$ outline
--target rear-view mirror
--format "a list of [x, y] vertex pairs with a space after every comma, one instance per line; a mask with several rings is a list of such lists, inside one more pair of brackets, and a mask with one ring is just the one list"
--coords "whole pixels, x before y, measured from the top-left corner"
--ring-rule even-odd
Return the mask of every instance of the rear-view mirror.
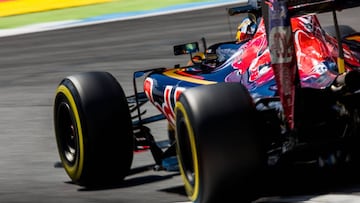
[[194, 53], [199, 51], [199, 47], [198, 42], [193, 42], [191, 43], [183, 44], [174, 46], [174, 55], [181, 55]]

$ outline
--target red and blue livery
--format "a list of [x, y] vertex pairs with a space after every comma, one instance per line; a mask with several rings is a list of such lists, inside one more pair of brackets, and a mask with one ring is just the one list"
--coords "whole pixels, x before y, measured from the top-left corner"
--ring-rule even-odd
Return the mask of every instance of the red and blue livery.
[[[224, 197], [236, 200], [241, 192], [241, 202], [249, 202], [258, 196], [259, 185], [284, 172], [287, 177], [304, 177], [308, 171], [295, 170], [300, 166], [323, 171], [335, 171], [329, 176], [336, 177], [342, 168], [347, 172], [360, 170], [360, 34], [348, 26], [338, 26], [336, 11], [360, 6], [360, 2], [352, 0], [254, 0], [247, 5], [228, 9], [229, 15], [248, 14], [252, 20], [245, 20], [250, 29], [242, 29], [236, 41], [217, 43], [207, 47], [203, 38], [204, 50], [200, 51], [198, 41], [174, 46], [174, 55], [189, 54], [191, 59], [185, 67], [158, 68], [133, 72], [134, 95], [126, 96], [121, 86], [111, 74], [106, 72], [88, 72], [70, 76], [63, 79], [57, 88], [54, 106], [54, 120], [58, 151], [65, 170], [73, 182], [88, 187], [113, 184], [117, 184], [129, 174], [134, 150], [150, 150], [154, 158], [156, 170], [180, 170], [188, 198], [193, 202], [200, 203], [222, 202]], [[147, 124], [166, 119], [168, 123], [169, 143], [162, 148], [155, 140]], [[325, 12], [333, 12], [334, 26], [322, 27], [316, 15]], [[158, 114], [148, 115], [143, 108], [149, 102], [158, 110]], [[143, 78], [140, 92], [137, 82]]]

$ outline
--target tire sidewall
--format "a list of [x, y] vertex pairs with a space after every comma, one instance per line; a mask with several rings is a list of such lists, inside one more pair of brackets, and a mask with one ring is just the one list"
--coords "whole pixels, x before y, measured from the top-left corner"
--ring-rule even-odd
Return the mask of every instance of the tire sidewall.
[[[125, 94], [121, 86], [111, 74], [106, 72], [87, 72], [67, 77], [63, 80], [58, 87], [55, 102], [55, 126], [62, 121], [57, 121], [56, 112], [59, 107], [57, 102], [64, 98], [65, 103], [67, 102], [70, 107], [71, 115], [75, 125], [78, 142], [78, 160], [72, 165], [68, 164], [59, 147], [60, 157], [66, 171], [71, 179], [76, 183], [80, 185], [94, 187], [117, 184], [119, 184], [129, 172], [133, 160], [134, 139], [132, 129], [132, 122]], [[61, 139], [56, 131], [57, 141]]]
[[[178, 155], [182, 177], [184, 181], [186, 190], [190, 200], [197, 203], [208, 202], [216, 202], [223, 201], [224, 196], [236, 198], [239, 194], [237, 191], [247, 191], [241, 196], [244, 201], [253, 198], [252, 189], [254, 188], [251, 182], [260, 173], [265, 163], [265, 156], [260, 129], [260, 121], [251, 97], [247, 89], [239, 83], [220, 83], [219, 84], [196, 87], [183, 92], [178, 101], [175, 109], [176, 115], [177, 141]], [[194, 181], [192, 185], [184, 170], [184, 166], [180, 165], [190, 156], [194, 166]], [[179, 120], [183, 119], [187, 134], [182, 133], [179, 128]], [[189, 141], [191, 150], [180, 145], [185, 136]], [[191, 151], [191, 156], [185, 154]]]
[[[75, 129], [79, 154], [77, 155], [75, 163], [72, 165], [68, 164], [68, 162], [64, 156], [63, 152], [61, 151], [63, 147], [60, 143], [61, 143], [59, 139], [63, 139], [59, 137], [60, 136], [56, 136], [61, 161], [65, 170], [71, 179], [76, 181], [80, 179], [83, 169], [84, 162], [85, 156], [84, 140], [81, 119], [78, 108], [79, 104], [76, 103], [73, 95], [71, 90], [65, 85], [60, 85], [57, 89], [56, 93], [57, 97], [56, 98], [56, 102], [64, 102], [69, 105], [71, 110], [70, 115], [72, 119], [75, 124]], [[59, 109], [55, 109], [55, 117], [57, 117]], [[55, 128], [58, 132], [59, 125], [58, 127], [55, 121]], [[56, 103], [55, 106], [59, 106]], [[55, 133], [57, 135], [60, 133]]]

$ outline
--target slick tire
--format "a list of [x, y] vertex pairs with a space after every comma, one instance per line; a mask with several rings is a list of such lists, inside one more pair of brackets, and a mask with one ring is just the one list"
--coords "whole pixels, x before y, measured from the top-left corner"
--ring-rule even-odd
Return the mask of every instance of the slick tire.
[[261, 140], [262, 129], [260, 119], [258, 120], [257, 112], [250, 96], [246, 88], [240, 84], [236, 83], [219, 83], [219, 84], [196, 87], [185, 91], [180, 97], [176, 105], [175, 111], [176, 115], [176, 134], [177, 152], [180, 170], [184, 183], [187, 194], [190, 200], [196, 203], [205, 203], [222, 202], [226, 200], [238, 199], [242, 202], [249, 202], [256, 196], [255, 185], [259, 176], [265, 165], [265, 160], [264, 145]]
[[54, 122], [55, 132], [58, 150], [62, 164], [66, 172], [73, 182], [80, 185], [92, 187], [105, 186], [120, 183], [128, 173], [130, 169], [133, 157], [133, 139], [131, 119], [126, 98], [122, 88], [113, 76], [106, 72], [88, 72], [68, 77], [62, 80], [57, 89], [54, 105]]

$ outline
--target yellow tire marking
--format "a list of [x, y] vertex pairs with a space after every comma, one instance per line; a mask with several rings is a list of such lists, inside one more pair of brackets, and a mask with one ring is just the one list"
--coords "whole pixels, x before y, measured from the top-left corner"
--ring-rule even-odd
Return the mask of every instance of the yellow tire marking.
[[[175, 112], [180, 111], [181, 111], [184, 116], [185, 121], [187, 129], [189, 136], [190, 143], [192, 155], [194, 171], [195, 182], [194, 183], [194, 188], [191, 184], [188, 179], [184, 170], [183, 169], [181, 160], [180, 153], [177, 153], [179, 165], [180, 170], [182, 178], [184, 182], [186, 191], [191, 201], [195, 201], [197, 198], [199, 194], [199, 168], [198, 161], [197, 152], [194, 133], [190, 123], [190, 121], [183, 105], [179, 102], [176, 102]], [[177, 144], [178, 151], [180, 150], [178, 145]]]
[[[73, 180], [79, 180], [82, 173], [83, 167], [84, 155], [83, 136], [82, 132], [82, 128], [78, 111], [74, 98], [70, 91], [66, 86], [62, 85], [60, 85], [56, 92], [56, 96], [60, 93], [64, 94], [65, 96], [68, 100], [71, 108], [75, 117], [76, 127], [79, 139], [78, 141], [79, 147], [79, 159], [77, 159], [74, 165], [75, 166], [70, 166], [64, 163], [64, 167], [66, 171]], [[61, 159], [64, 159], [62, 153], [61, 155]]]

